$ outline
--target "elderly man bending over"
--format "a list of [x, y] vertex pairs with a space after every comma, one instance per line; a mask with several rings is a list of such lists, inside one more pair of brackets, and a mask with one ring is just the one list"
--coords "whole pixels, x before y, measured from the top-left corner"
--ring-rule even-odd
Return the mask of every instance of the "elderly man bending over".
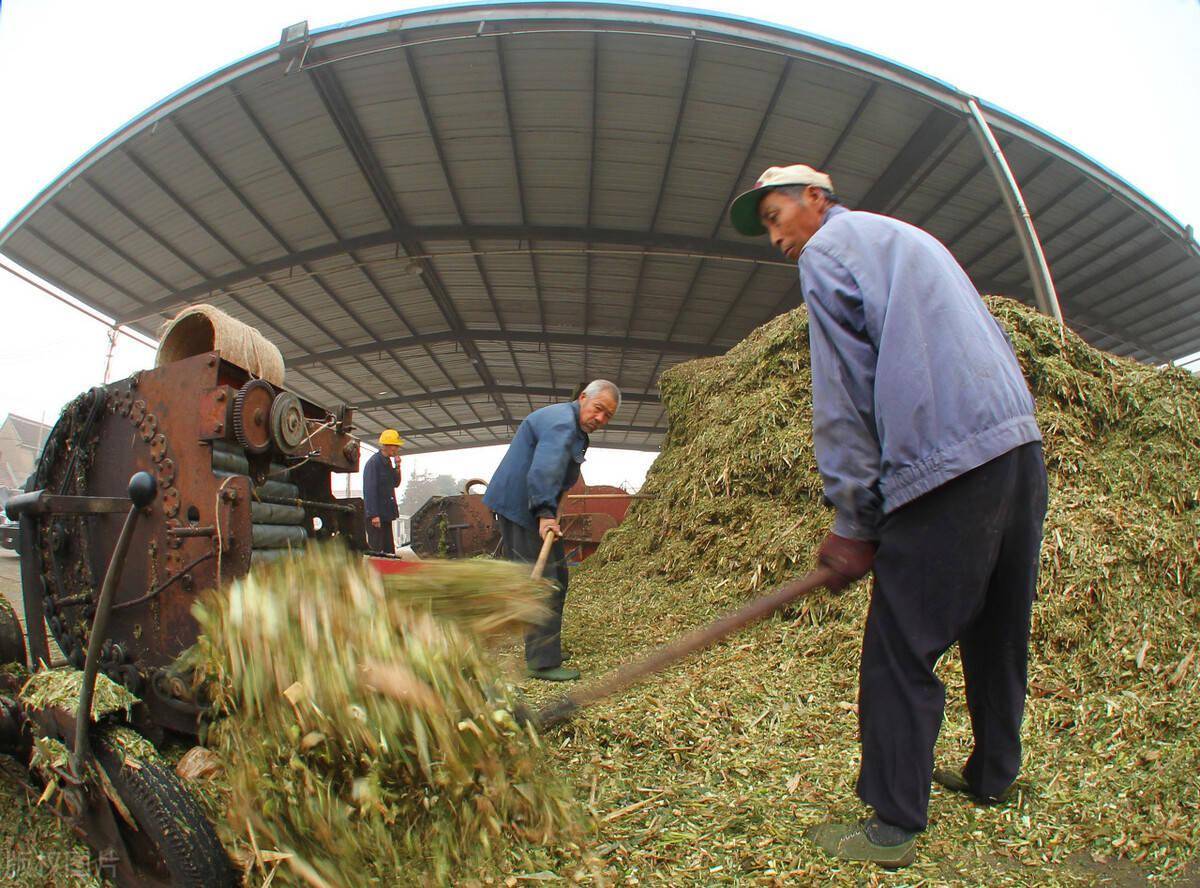
[[606, 426], [621, 404], [621, 392], [615, 384], [604, 379], [591, 382], [575, 401], [547, 406], [529, 414], [519, 427], [484, 496], [484, 503], [498, 515], [504, 558], [527, 563], [535, 562], [546, 534], [553, 533], [556, 538], [545, 574], [556, 582], [557, 589], [549, 602], [551, 613], [542, 624], [530, 627], [525, 636], [526, 671], [533, 677], [550, 681], [578, 680], [579, 670], [564, 668], [560, 636], [568, 577], [557, 514], [562, 497], [579, 477], [589, 441], [588, 435]]

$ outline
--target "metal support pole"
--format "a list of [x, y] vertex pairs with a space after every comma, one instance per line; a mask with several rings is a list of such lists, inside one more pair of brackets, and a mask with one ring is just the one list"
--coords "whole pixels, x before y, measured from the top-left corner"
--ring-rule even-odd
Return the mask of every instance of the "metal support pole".
[[974, 125], [973, 129], [979, 141], [986, 160], [995, 177], [1005, 203], [1011, 215], [1032, 284], [1038, 309], [1063, 324], [1061, 309], [1053, 281], [1034, 225], [1015, 178], [1004, 154], [976, 101], [972, 98], [967, 100], [967, 107]]

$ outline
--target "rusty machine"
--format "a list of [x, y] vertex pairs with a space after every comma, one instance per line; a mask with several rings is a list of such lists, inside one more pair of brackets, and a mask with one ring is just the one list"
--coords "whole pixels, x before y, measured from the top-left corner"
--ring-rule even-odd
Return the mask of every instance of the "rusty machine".
[[[500, 544], [499, 529], [491, 512], [483, 502], [482, 488], [487, 484], [479, 478], [466, 481], [461, 495], [431, 497], [412, 517], [410, 523], [410, 543], [414, 551], [422, 557], [470, 558], [480, 555], [498, 555]], [[559, 515], [568, 561], [576, 564], [595, 552], [604, 534], [622, 521], [635, 495], [616, 487], [607, 485], [587, 485], [581, 477], [565, 495]]]
[[[71, 767], [62, 770], [60, 784], [74, 792], [73, 823], [100, 855], [108, 854], [119, 883], [131, 885], [234, 885], [236, 876], [212, 829], [171, 770], [144, 761], [130, 771], [112, 739], [112, 731], [133, 729], [156, 743], [167, 733], [196, 734], [204, 706], [175, 662], [198, 636], [191, 608], [197, 594], [245, 574], [251, 567], [322, 539], [340, 537], [357, 550], [364, 540], [362, 501], [333, 497], [330, 473], [357, 471], [360, 456], [350, 408], [326, 410], [262, 379], [209, 350], [84, 393], [65, 408], [48, 439], [27, 493], [8, 500], [7, 514], [20, 523], [21, 580], [27, 627], [23, 639], [10, 610], [0, 613], [0, 659], [45, 670], [53, 661], [47, 627], [69, 668], [83, 671], [79, 713], [89, 713], [94, 676], [101, 672], [139, 698], [120, 726], [98, 724], [62, 711], [32, 711], [21, 705], [15, 681], [0, 679], [0, 750], [28, 759], [33, 736], [54, 737], [71, 751]], [[182, 835], [165, 820], [181, 817], [189, 822]], [[89, 761], [108, 775], [97, 781]]]

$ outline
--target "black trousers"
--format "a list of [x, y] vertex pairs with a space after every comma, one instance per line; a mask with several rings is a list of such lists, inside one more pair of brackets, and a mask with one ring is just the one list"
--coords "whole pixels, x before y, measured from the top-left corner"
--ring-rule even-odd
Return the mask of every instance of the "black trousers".
[[975, 793], [996, 796], [1015, 780], [1021, 763], [1020, 730], [1026, 694], [1028, 645], [1043, 523], [1047, 506], [1047, 481], [1041, 444], [1030, 442], [955, 479], [890, 514], [883, 523], [862, 650], [859, 699], [862, 758], [857, 793], [884, 821], [914, 832], [926, 828], [934, 749], [943, 717], [946, 688], [933, 672], [936, 663], [955, 641], [959, 644], [975, 746], [963, 774]]
[[[562, 664], [561, 636], [562, 618], [568, 584], [568, 573], [563, 542], [560, 537], [553, 545], [543, 574], [545, 578], [554, 581], [556, 588], [547, 602], [551, 612], [544, 622], [528, 627], [525, 636], [525, 657], [527, 667], [533, 669], [555, 668]], [[498, 516], [501, 532], [502, 554], [506, 559], [529, 564], [535, 563], [540, 553], [542, 542], [536, 530], [525, 527], [502, 516]]]
[[392, 522], [382, 520], [379, 528], [374, 527], [368, 518], [366, 525], [366, 534], [369, 551], [395, 554], [395, 543]]

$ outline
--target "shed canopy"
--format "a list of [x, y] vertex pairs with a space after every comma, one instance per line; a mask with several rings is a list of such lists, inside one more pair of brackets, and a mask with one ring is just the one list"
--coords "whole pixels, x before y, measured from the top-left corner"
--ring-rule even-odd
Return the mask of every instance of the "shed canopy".
[[[150, 334], [187, 303], [209, 301], [259, 328], [284, 351], [290, 387], [320, 403], [355, 405], [365, 434], [394, 425], [416, 453], [505, 442], [522, 417], [596, 376], [617, 381], [626, 405], [594, 445], [656, 450], [666, 425], [655, 384], [662, 370], [678, 361], [722, 352], [772, 316], [800, 302], [795, 269], [760, 241], [741, 239], [726, 221], [728, 202], [767, 165], [803, 161], [829, 171], [847, 206], [892, 214], [929, 230], [951, 249], [982, 291], [1034, 299], [1013, 220], [971, 129], [966, 93], [883, 59], [796, 31], [715, 14], [620, 4], [502, 3], [407, 12], [314, 31], [288, 29], [280, 43], [174, 93], [102, 142], [67, 170], [0, 232], [0, 252], [121, 323]], [[1200, 351], [1200, 250], [1190, 232], [1126, 182], [1052, 136], [981, 102], [1030, 208], [1069, 324], [1094, 345], [1141, 360], [1162, 362]]]

